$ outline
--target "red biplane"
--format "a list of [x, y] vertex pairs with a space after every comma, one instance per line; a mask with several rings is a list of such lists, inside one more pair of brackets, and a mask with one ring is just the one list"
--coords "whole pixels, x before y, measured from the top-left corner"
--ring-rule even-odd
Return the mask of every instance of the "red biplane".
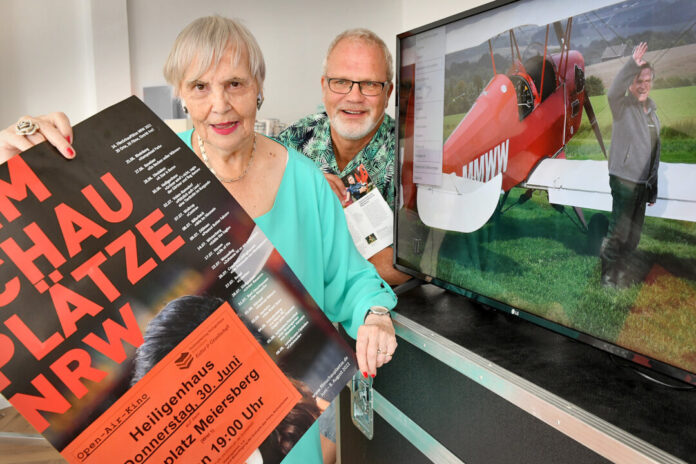
[[[511, 189], [517, 186], [530, 188], [518, 201], [529, 199], [533, 188], [549, 191], [549, 201], [562, 211], [564, 205], [571, 205], [584, 229], [597, 229], [595, 234], [603, 235], [607, 224], [606, 216], [598, 214], [596, 224], [587, 225], [582, 212], [583, 207], [611, 211], [611, 202], [606, 161], [566, 161], [564, 152], [567, 142], [578, 132], [584, 108], [605, 158], [606, 152], [585, 85], [585, 62], [580, 52], [570, 49], [572, 17], [563, 25], [558, 21], [552, 24], [561, 49], [548, 54], [551, 25], [547, 25], [543, 53], [523, 61], [513, 30], [508, 30], [513, 65], [503, 74], [496, 71], [492, 43], [488, 40], [494, 76], [444, 144], [442, 158], [442, 181], [440, 185], [418, 184], [417, 189], [418, 215], [427, 226], [470, 233], [487, 223], [495, 211], [502, 209]], [[687, 205], [664, 201], [659, 208], [652, 208], [650, 215], [696, 221], [693, 193], [686, 191], [688, 182], [681, 182], [684, 174], [664, 163], [660, 167], [660, 186], [672, 179], [670, 188], [660, 188], [662, 201], [674, 197], [680, 202], [687, 201]], [[404, 156], [402, 175], [404, 202], [408, 206], [413, 199], [413, 145], [414, 109], [413, 101], [414, 93], [411, 89], [406, 117]]]

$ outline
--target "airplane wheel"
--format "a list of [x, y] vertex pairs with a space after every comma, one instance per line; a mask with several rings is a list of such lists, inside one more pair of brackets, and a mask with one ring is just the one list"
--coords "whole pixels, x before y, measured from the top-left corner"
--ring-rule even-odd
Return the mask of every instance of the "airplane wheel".
[[599, 252], [603, 238], [606, 236], [608, 229], [609, 221], [606, 215], [602, 213], [595, 213], [591, 218], [588, 225], [588, 252], [592, 255], [599, 255]]

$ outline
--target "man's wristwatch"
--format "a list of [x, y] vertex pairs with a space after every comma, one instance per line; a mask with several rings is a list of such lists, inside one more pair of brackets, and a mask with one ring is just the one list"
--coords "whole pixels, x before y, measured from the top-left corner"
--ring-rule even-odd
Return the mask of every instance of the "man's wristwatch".
[[380, 316], [386, 316], [391, 317], [390, 310], [383, 306], [371, 306], [368, 310], [365, 316], [365, 320], [366, 319], [368, 315], [372, 314]]

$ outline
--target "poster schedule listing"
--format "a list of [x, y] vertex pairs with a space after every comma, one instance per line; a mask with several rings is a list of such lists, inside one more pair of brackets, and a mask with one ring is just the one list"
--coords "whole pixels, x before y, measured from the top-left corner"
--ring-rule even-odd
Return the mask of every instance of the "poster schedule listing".
[[256, 341], [229, 305], [225, 303], [60, 453], [71, 463], [119, 462], [124, 464], [159, 463], [243, 463], [295, 405], [302, 396]]

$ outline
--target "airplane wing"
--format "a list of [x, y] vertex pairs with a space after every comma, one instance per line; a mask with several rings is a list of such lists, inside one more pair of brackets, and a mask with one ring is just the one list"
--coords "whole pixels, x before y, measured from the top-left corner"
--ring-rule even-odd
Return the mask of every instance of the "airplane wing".
[[[611, 211], [612, 201], [609, 185], [608, 166], [607, 161], [552, 159], [542, 160], [523, 185], [528, 188], [548, 190], [549, 203]], [[696, 178], [696, 164], [670, 163], [661, 162], [658, 169], [658, 197], [655, 205], [646, 208], [646, 215], [650, 216], [696, 222], [696, 191], [693, 187], [693, 183]]]
[[442, 174], [442, 186], [431, 186], [424, 184], [418, 184], [417, 197], [418, 214], [423, 223], [431, 227], [468, 233], [477, 230], [487, 223], [497, 207], [500, 195], [502, 183], [502, 174], [497, 174], [488, 182], [481, 182], [459, 177], [454, 174]]

